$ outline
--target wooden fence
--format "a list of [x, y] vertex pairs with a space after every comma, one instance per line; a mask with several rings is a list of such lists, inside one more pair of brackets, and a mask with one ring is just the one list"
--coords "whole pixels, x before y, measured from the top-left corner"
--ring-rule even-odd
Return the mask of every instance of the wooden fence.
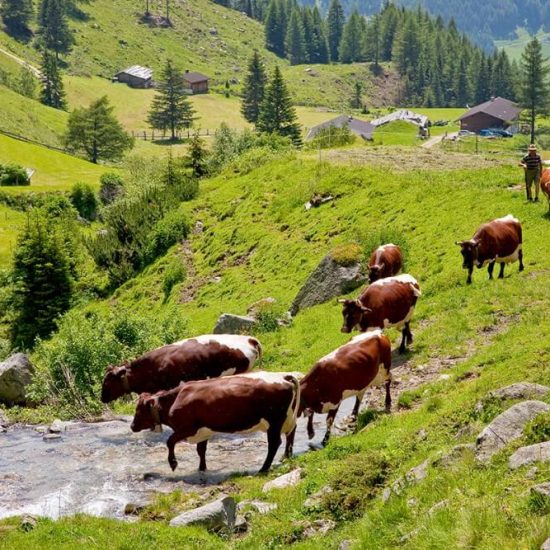
[[[169, 132], [165, 132], [152, 130], [148, 130], [138, 131], [132, 130], [131, 134], [133, 138], [148, 141], [166, 140], [170, 138]], [[199, 136], [208, 137], [215, 135], [215, 130], [205, 129], [193, 130], [195, 129], [188, 129], [176, 133], [177, 139], [189, 139], [198, 132]]]

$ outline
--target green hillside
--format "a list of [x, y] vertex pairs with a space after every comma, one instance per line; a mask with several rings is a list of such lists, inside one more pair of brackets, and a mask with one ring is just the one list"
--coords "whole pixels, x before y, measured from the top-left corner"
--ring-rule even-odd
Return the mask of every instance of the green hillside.
[[[169, 530], [162, 522], [129, 524], [80, 517], [55, 523], [42, 520], [33, 532], [8, 531], [14, 520], [4, 522], [8, 532], [3, 548], [53, 547], [61, 540], [94, 538], [95, 544], [122, 547], [130, 536], [138, 549], [160, 544], [227, 546], [236, 548], [281, 547], [295, 542], [295, 548], [336, 548], [344, 540], [352, 541], [352, 548], [517, 548], [538, 548], [550, 534], [545, 508], [534, 508], [527, 489], [550, 476], [550, 464], [542, 465], [527, 479], [525, 470], [509, 471], [506, 461], [514, 449], [537, 438], [532, 435], [504, 448], [487, 467], [477, 464], [468, 450], [449, 466], [437, 465], [436, 459], [457, 444], [474, 442], [476, 434], [508, 404], [494, 401], [483, 414], [475, 406], [489, 391], [520, 380], [550, 384], [550, 346], [539, 336], [550, 332], [550, 226], [544, 204], [526, 204], [522, 193], [508, 188], [520, 178], [517, 169], [447, 153], [447, 163], [430, 166], [429, 151], [422, 170], [402, 153], [399, 169], [386, 169], [387, 155], [382, 148], [379, 162], [353, 167], [309, 160], [306, 156], [290, 154], [252, 170], [254, 158], [202, 185], [200, 196], [185, 207], [193, 222], [202, 221], [205, 231], [193, 235], [188, 245], [194, 254], [187, 261], [187, 280], [174, 288], [165, 303], [162, 288], [167, 263], [183, 254], [179, 246], [117, 291], [109, 300], [88, 306], [104, 317], [110, 309], [155, 317], [174, 305], [188, 317], [188, 334], [209, 332], [220, 312], [244, 314], [251, 303], [270, 295], [283, 313], [301, 285], [326, 252], [353, 241], [362, 244], [365, 254], [376, 241], [397, 238], [407, 246], [407, 270], [419, 279], [423, 292], [412, 325], [415, 341], [393, 392], [395, 409], [391, 416], [364, 415], [362, 423], [370, 422], [366, 431], [333, 441], [324, 451], [307, 453], [291, 462], [303, 468], [305, 479], [296, 487], [266, 496], [261, 494], [263, 476], [233, 477], [226, 488], [239, 498], [262, 498], [278, 503], [278, 512], [253, 518], [249, 534], [228, 539], [197, 530]], [[334, 301], [299, 313], [291, 327], [260, 334], [265, 351], [262, 368], [306, 371], [319, 358], [347, 340], [340, 332], [340, 307]], [[455, 240], [470, 237], [480, 222], [511, 213], [523, 220], [526, 272], [519, 274], [515, 265], [508, 269], [504, 280], [488, 281], [486, 272], [476, 271], [473, 286], [467, 286]], [[382, 489], [428, 458], [428, 478], [383, 502]], [[303, 523], [318, 519], [333, 519], [337, 527], [324, 538], [302, 539]], [[328, 484], [337, 490], [317, 508], [309, 511], [303, 508], [305, 498]], [[315, 193], [335, 195], [335, 204], [306, 211], [303, 204]], [[178, 497], [161, 500], [155, 509], [164, 519], [176, 515]], [[389, 331], [395, 347], [398, 333]]]

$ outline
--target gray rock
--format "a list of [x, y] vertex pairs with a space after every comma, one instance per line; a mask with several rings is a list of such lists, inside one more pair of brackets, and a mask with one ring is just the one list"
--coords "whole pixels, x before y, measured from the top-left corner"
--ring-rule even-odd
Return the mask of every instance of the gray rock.
[[332, 530], [336, 528], [336, 522], [332, 520], [328, 519], [318, 519], [311, 522], [306, 526], [303, 532], [303, 536], [306, 538], [310, 538], [316, 536], [325, 534]]
[[236, 504], [234, 499], [229, 496], [224, 496], [215, 501], [190, 511], [185, 512], [174, 518], [170, 522], [170, 527], [179, 527], [193, 525], [200, 525], [212, 531], [217, 531], [225, 529], [233, 529], [236, 522]]
[[332, 487], [327, 485], [309, 497], [304, 503], [304, 507], [308, 509], [317, 508], [321, 506], [324, 496], [333, 492]]
[[301, 478], [301, 468], [298, 468], [288, 473], [278, 477], [264, 484], [262, 491], [266, 493], [273, 489], [280, 489], [296, 485], [298, 484]]
[[244, 533], [248, 530], [249, 526], [247, 519], [243, 516], [237, 516], [233, 530], [236, 533]]
[[439, 510], [444, 508], [448, 506], [449, 502], [449, 500], [448, 499], [444, 499], [431, 507], [428, 512], [428, 515], [431, 516], [437, 512]]
[[257, 301], [250, 305], [247, 311], [247, 314], [249, 317], [256, 318], [259, 312], [266, 308], [268, 308], [276, 303], [276, 299], [270, 297], [266, 297], [268, 298], [261, 299]]
[[50, 433], [56, 434], [66, 430], [66, 423], [65, 423], [58, 419], [55, 419], [52, 423], [48, 429]]
[[227, 313], [220, 316], [213, 330], [213, 334], [250, 334], [257, 324], [257, 322], [254, 318], [247, 316], [241, 316]]
[[4, 427], [4, 428], [10, 425], [10, 422], [5, 412], [1, 410], [0, 411], [0, 427]]
[[550, 411], [550, 405], [540, 401], [524, 401], [511, 407], [497, 417], [478, 435], [476, 443], [476, 458], [481, 462], [487, 462], [493, 455], [512, 441], [520, 437], [526, 424], [538, 415], [545, 412]]
[[550, 502], [550, 482], [546, 482], [535, 486], [531, 488], [531, 493], [536, 496], [540, 497], [546, 501]]
[[262, 515], [266, 514], [272, 511], [277, 509], [277, 503], [271, 503], [255, 500], [253, 501], [247, 500], [240, 502], [237, 507], [238, 511], [245, 510], [248, 506], [254, 510], [258, 513]]
[[314, 306], [326, 302], [331, 299], [350, 292], [363, 285], [367, 280], [360, 263], [356, 263], [349, 266], [343, 266], [336, 263], [329, 254], [327, 255], [309, 277], [296, 296], [290, 308], [291, 315], [294, 316], [302, 309]]
[[475, 444], [460, 444], [455, 446], [446, 454], [442, 456], [434, 462], [435, 465], [444, 467], [445, 468], [450, 466], [457, 460], [464, 456], [465, 453], [475, 451]]
[[31, 382], [35, 370], [28, 357], [24, 354], [20, 353], [16, 353], [0, 364], [0, 401], [9, 405], [20, 404], [24, 404], [26, 399], [26, 388]]
[[50, 441], [61, 440], [61, 435], [58, 433], [47, 433], [43, 435], [43, 440], [46, 441]]
[[488, 394], [489, 396], [504, 399], [519, 399], [533, 397], [543, 397], [550, 392], [550, 388], [539, 384], [524, 382], [522, 383], [518, 383], [493, 391]]
[[37, 525], [37, 520], [34, 516], [26, 514], [21, 517], [20, 529], [26, 532], [32, 531]]
[[543, 544], [541, 547], [541, 550], [550, 550], [550, 538], [548, 538]]
[[528, 465], [539, 462], [550, 462], [550, 441], [540, 443], [520, 448], [509, 458], [509, 469], [516, 469], [526, 465]]
[[430, 464], [430, 459], [426, 459], [425, 461], [416, 467], [412, 468], [402, 477], [397, 479], [391, 486], [384, 489], [382, 497], [383, 502], [387, 502], [392, 494], [400, 495], [406, 487], [417, 484], [428, 476], [428, 468]]

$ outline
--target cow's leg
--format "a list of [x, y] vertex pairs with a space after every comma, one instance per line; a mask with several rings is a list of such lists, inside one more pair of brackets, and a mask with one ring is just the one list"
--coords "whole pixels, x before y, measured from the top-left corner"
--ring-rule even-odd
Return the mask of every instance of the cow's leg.
[[[520, 272], [524, 270], [523, 257], [523, 251], [521, 248], [518, 253], [519, 265], [519, 270]], [[549, 200], [549, 212], [550, 210], [550, 198]]]
[[474, 267], [468, 269], [467, 285], [472, 283], [472, 276], [473, 268]]
[[385, 409], [386, 413], [391, 413], [391, 399], [390, 388], [392, 379], [391, 368], [391, 350], [388, 346], [388, 348], [383, 350], [382, 358], [382, 363], [378, 368], [383, 368], [384, 372], [385, 388], [386, 395], [385, 396]]
[[167, 439], [168, 455], [168, 462], [173, 472], [177, 468], [178, 463], [175, 457], [175, 453], [174, 449], [177, 442], [185, 439], [179, 434], [175, 432]]
[[206, 453], [208, 439], [197, 444], [196, 449], [199, 456], [200, 461], [199, 464], [199, 471], [206, 471], [207, 468], [205, 459]]
[[287, 460], [288, 459], [292, 458], [293, 452], [293, 446], [295, 437], [296, 429], [296, 425], [293, 430], [290, 433], [286, 434], [286, 443], [284, 456]]
[[312, 440], [315, 435], [315, 431], [313, 425], [313, 420], [314, 414], [313, 410], [310, 409], [305, 411], [305, 415], [308, 419], [307, 424], [307, 429], [308, 439]]
[[357, 419], [359, 411], [360, 406], [364, 396], [366, 390], [364, 390], [356, 396], [356, 400], [355, 403], [354, 408], [351, 414], [351, 420], [354, 421]]
[[327, 415], [326, 424], [327, 428], [324, 436], [322, 442], [322, 446], [326, 446], [330, 438], [332, 426], [334, 422], [334, 420], [338, 411], [339, 406], [334, 409], [330, 410]]
[[495, 264], [495, 261], [493, 261], [489, 263], [488, 266], [489, 279], [493, 279], [493, 272]]
[[260, 474], [261, 473], [267, 472], [270, 468], [277, 451], [282, 441], [281, 436], [281, 430], [282, 426], [278, 424], [270, 426], [267, 432], [268, 442], [268, 453], [264, 463], [260, 470]]
[[389, 375], [390, 376], [389, 378], [385, 380], [384, 384], [385, 388], [385, 412], [390, 414], [391, 410], [391, 405], [392, 401], [391, 400], [390, 388], [391, 384], [391, 375]]
[[504, 262], [500, 264], [500, 271], [498, 277], [499, 279], [503, 279], [504, 278], [504, 274], [505, 264]]
[[413, 337], [412, 333], [410, 329], [410, 321], [409, 321], [405, 323], [405, 327], [407, 335], [407, 345], [409, 345], [413, 343]]
[[399, 349], [399, 353], [401, 354], [405, 353], [406, 349], [407, 332], [406, 325], [402, 330], [402, 340]]

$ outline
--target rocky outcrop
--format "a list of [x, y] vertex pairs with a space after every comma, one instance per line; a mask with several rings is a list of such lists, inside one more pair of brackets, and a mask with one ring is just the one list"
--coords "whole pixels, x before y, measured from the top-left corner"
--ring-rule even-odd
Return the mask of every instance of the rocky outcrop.
[[550, 462], [550, 441], [540, 443], [520, 448], [509, 458], [509, 469], [516, 469], [526, 465], [528, 465], [539, 462]]
[[282, 489], [288, 487], [293, 486], [298, 484], [301, 478], [301, 469], [299, 468], [288, 473], [278, 477], [264, 484], [262, 491], [266, 493], [273, 489]]
[[520, 383], [517, 383], [488, 393], [488, 396], [503, 399], [523, 399], [535, 397], [543, 397], [549, 393], [550, 393], [550, 388], [546, 386], [533, 383], [524, 382]]
[[277, 509], [277, 504], [255, 500], [246, 500], [240, 502], [237, 507], [238, 511], [242, 512], [250, 509], [262, 515], [266, 514]]
[[215, 501], [193, 510], [185, 512], [170, 520], [170, 527], [180, 527], [194, 525], [202, 526], [211, 531], [218, 531], [227, 529], [231, 530], [234, 528], [236, 520], [236, 504], [234, 499], [229, 496], [224, 496]]
[[13, 355], [5, 361], [0, 364], [0, 402], [10, 405], [20, 404], [24, 404], [26, 400], [26, 388], [31, 382], [35, 370], [29, 359], [25, 354], [18, 353]]
[[432, 460], [428, 459], [419, 465], [411, 469], [402, 477], [396, 480], [390, 487], [386, 487], [382, 496], [383, 502], [387, 502], [392, 494], [400, 495], [406, 487], [414, 485], [426, 478], [428, 474], [428, 468]]
[[223, 313], [219, 318], [213, 330], [213, 334], [251, 334], [253, 330], [257, 325], [257, 322], [255, 318], [248, 316], [241, 316], [227, 313]]
[[526, 424], [540, 414], [545, 412], [550, 411], [550, 405], [540, 401], [524, 401], [511, 407], [497, 417], [478, 435], [476, 443], [476, 458], [481, 462], [486, 462], [490, 460], [493, 455], [512, 441], [520, 437]]
[[535, 486], [531, 488], [531, 493], [536, 497], [544, 501], [545, 502], [550, 503], [550, 482], [546, 482]]
[[293, 302], [290, 308], [290, 315], [295, 316], [300, 310], [326, 302], [331, 299], [348, 293], [356, 289], [366, 283], [366, 277], [359, 262], [354, 263], [350, 265], [340, 265], [328, 254], [313, 272], [302, 287]]

